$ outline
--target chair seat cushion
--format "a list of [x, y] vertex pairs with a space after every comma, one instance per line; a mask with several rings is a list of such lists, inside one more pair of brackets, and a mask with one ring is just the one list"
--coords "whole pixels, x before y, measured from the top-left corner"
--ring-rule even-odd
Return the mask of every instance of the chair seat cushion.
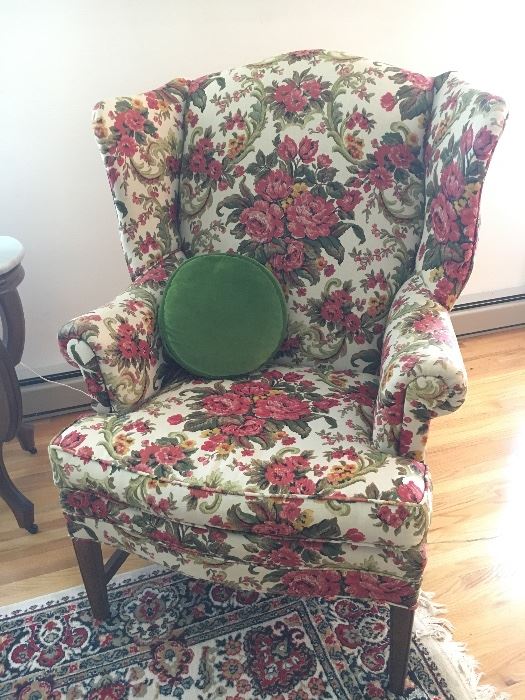
[[[96, 517], [96, 505], [82, 493], [88, 492], [167, 520], [259, 537], [281, 537], [384, 546], [385, 542], [402, 549], [419, 545], [425, 538], [429, 520], [430, 484], [425, 465], [415, 461], [382, 453], [372, 447], [370, 433], [378, 380], [371, 375], [342, 371], [298, 370], [279, 367], [258, 373], [246, 381], [197, 379], [178, 382], [130, 415], [84, 416], [58, 436], [50, 447], [55, 481], [62, 490], [66, 508], [77, 516], [82, 509]], [[100, 505], [100, 517], [104, 519], [107, 507]]]
[[159, 311], [159, 323], [162, 341], [167, 352], [177, 363], [195, 375], [209, 377], [228, 377], [242, 375], [252, 372], [270, 360], [281, 344], [285, 334], [287, 316], [285, 298], [280, 285], [271, 271], [252, 258], [230, 254], [218, 254], [193, 257], [182, 264], [172, 275], [166, 286]]

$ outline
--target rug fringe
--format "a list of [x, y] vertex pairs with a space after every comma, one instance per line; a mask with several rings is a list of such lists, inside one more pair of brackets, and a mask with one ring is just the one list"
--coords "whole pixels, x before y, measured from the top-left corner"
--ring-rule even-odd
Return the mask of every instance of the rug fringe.
[[468, 652], [465, 644], [454, 640], [452, 635], [454, 626], [444, 616], [447, 611], [444, 605], [434, 602], [434, 594], [421, 592], [416, 616], [415, 633], [418, 638], [425, 639], [427, 644], [430, 639], [441, 651], [440, 657], [454, 669], [463, 686], [458, 691], [457, 700], [508, 700], [511, 696], [507, 693], [500, 693], [491, 685], [479, 685], [483, 674], [479, 672], [479, 664]]

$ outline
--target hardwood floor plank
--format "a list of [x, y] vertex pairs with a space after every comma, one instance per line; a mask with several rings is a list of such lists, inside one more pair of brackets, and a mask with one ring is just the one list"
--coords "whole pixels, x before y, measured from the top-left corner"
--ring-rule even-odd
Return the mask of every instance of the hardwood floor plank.
[[[436, 593], [436, 601], [448, 607], [447, 617], [454, 624], [456, 640], [466, 642], [469, 652], [480, 661], [485, 681], [510, 692], [515, 700], [525, 700], [525, 559], [523, 553], [523, 500], [525, 496], [525, 328], [518, 328], [460, 340], [470, 384], [466, 403], [457, 413], [435, 420], [432, 425], [427, 456], [434, 482], [434, 512], [428, 545], [428, 564], [424, 579], [424, 589]], [[72, 422], [74, 416], [67, 415], [39, 421], [34, 425], [38, 455], [22, 452], [15, 440], [4, 447], [6, 464], [16, 485], [33, 501], [40, 532], [32, 536], [19, 528], [4, 503], [0, 499], [0, 604], [8, 604], [77, 585], [81, 582], [72, 546], [67, 535], [47, 457], [47, 444], [58, 431]], [[127, 571], [147, 565], [143, 560], [131, 555], [121, 569]]]

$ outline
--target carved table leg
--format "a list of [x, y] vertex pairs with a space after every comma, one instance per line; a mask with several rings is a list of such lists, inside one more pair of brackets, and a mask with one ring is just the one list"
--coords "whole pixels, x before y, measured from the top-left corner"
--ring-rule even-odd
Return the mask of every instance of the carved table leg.
[[37, 450], [35, 446], [34, 435], [34, 430], [33, 425], [25, 423], [21, 423], [18, 428], [17, 435], [18, 440], [20, 445], [22, 449], [32, 454], [36, 454]]
[[34, 521], [34, 504], [22, 494], [10, 478], [3, 460], [2, 445], [17, 436], [22, 448], [32, 453], [36, 452], [32, 425], [22, 424], [22, 400], [15, 368], [22, 356], [24, 341], [24, 319], [21, 302], [15, 287], [23, 277], [23, 271], [20, 265], [0, 277], [0, 359], [0, 494], [14, 514], [18, 524], [32, 534], [36, 533], [38, 529]]
[[34, 534], [38, 531], [38, 527], [34, 522], [34, 504], [20, 492], [11, 480], [7, 472], [3, 459], [2, 449], [3, 445], [0, 442], [0, 495], [4, 500], [12, 511], [16, 519], [19, 526], [26, 529], [30, 534]]

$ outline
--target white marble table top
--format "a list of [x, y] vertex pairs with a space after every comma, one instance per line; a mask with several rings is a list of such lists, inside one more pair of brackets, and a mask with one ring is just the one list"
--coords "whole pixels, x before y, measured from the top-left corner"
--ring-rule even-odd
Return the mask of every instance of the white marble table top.
[[0, 275], [4, 275], [17, 266], [21, 261], [24, 255], [24, 249], [21, 243], [15, 238], [8, 236], [0, 236]]

